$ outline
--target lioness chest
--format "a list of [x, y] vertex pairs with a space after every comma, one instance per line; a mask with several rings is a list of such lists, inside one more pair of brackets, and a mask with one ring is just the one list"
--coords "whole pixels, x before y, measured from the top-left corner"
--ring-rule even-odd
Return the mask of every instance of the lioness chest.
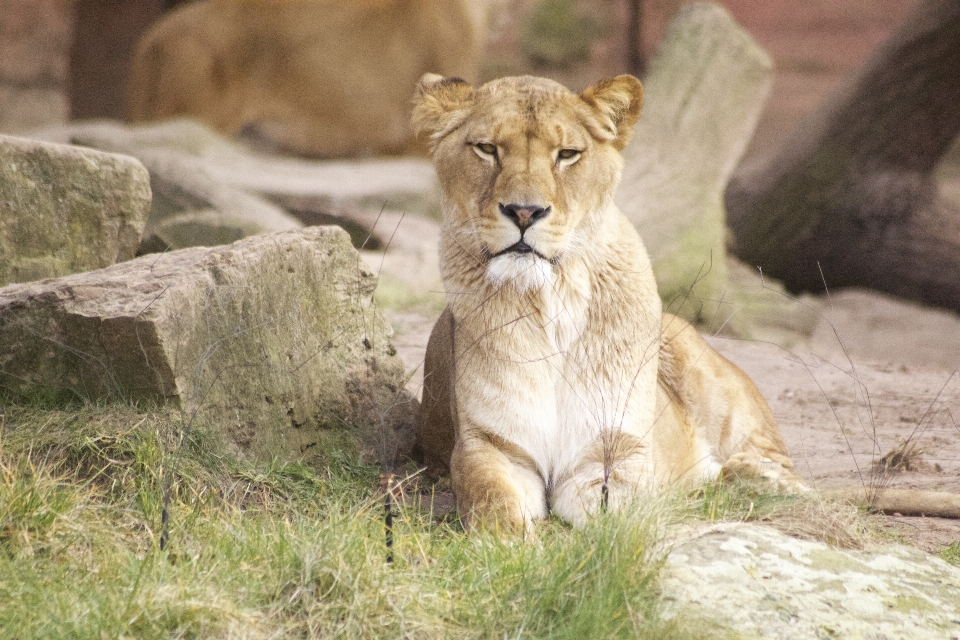
[[456, 307], [457, 400], [461, 414], [469, 417], [469, 428], [509, 442], [518, 456], [526, 457], [548, 486], [571, 471], [605, 432], [625, 432], [648, 440], [655, 400], [649, 378], [655, 376], [659, 346], [659, 308], [650, 308], [650, 272], [636, 271], [631, 264], [618, 264], [616, 255], [600, 255], [591, 262], [579, 261], [563, 266], [549, 285], [533, 293], [518, 294], [508, 287], [484, 290], [481, 298]]

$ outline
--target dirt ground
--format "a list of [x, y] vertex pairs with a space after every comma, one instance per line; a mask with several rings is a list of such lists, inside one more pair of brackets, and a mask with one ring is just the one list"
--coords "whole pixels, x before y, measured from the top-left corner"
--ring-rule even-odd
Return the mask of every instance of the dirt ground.
[[[842, 487], [888, 487], [960, 492], [960, 376], [956, 371], [895, 363], [869, 363], [856, 358], [846, 359], [842, 355], [823, 358], [801, 348], [790, 351], [768, 344], [755, 344], [720, 338], [708, 338], [712, 345], [751, 376], [771, 406], [799, 474], [818, 490]], [[893, 516], [884, 519], [886, 525], [920, 548], [934, 552], [960, 539], [960, 521], [931, 518]], [[882, 464], [883, 457], [897, 451], [907, 452], [906, 460], [895, 468]]]

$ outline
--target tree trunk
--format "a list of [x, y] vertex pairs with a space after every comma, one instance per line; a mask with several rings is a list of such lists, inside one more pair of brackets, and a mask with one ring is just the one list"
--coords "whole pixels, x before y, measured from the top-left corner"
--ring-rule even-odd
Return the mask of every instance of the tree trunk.
[[161, 0], [76, 0], [74, 6], [75, 28], [70, 60], [70, 107], [72, 119], [100, 118], [104, 117], [120, 119], [124, 117], [126, 108], [127, 69], [132, 52], [140, 35], [161, 14], [163, 7]]
[[845, 88], [827, 102], [772, 155], [737, 172], [726, 193], [729, 225], [733, 233], [731, 250], [740, 258], [783, 281], [790, 291], [821, 291], [826, 287], [861, 286], [960, 311], [960, 208], [952, 207], [939, 197], [933, 171], [960, 131], [960, 3], [956, 0], [923, 0], [903, 25], [873, 55]]
[[70, 54], [70, 106], [72, 119], [105, 118], [121, 119], [126, 115], [128, 65], [137, 42], [145, 30], [166, 11], [184, 0], [74, 0], [74, 37]]
[[647, 62], [643, 47], [643, 12], [642, 0], [628, 0], [629, 11], [627, 40], [629, 72], [638, 77], [643, 77], [647, 70]]

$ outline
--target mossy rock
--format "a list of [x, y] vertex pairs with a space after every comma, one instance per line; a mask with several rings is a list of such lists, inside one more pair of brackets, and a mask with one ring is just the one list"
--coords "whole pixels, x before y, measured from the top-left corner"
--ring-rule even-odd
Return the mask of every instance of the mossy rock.
[[0, 385], [13, 393], [168, 404], [221, 430], [239, 450], [260, 459], [308, 460], [342, 432], [350, 433], [360, 447], [388, 462], [410, 449], [416, 401], [404, 391], [404, 367], [390, 341], [392, 330], [371, 302], [376, 279], [351, 245], [348, 234], [337, 227], [317, 227], [250, 238], [215, 249], [194, 248], [143, 257], [110, 268], [60, 279], [0, 288]]
[[134, 257], [150, 210], [151, 192], [148, 173], [140, 162], [130, 157], [83, 148], [4, 136], [0, 136], [0, 286], [14, 282], [25, 282], [103, 268]]
[[618, 206], [637, 227], [648, 249], [663, 302], [669, 310], [690, 320], [701, 322], [715, 315], [727, 289], [726, 250], [726, 217], [723, 201], [724, 190], [751, 137], [772, 83], [772, 62], [765, 52], [737, 25], [726, 10], [712, 4], [693, 4], [685, 6], [672, 22], [645, 81], [645, 105], [631, 141], [624, 151], [625, 163], [621, 185], [615, 197]]

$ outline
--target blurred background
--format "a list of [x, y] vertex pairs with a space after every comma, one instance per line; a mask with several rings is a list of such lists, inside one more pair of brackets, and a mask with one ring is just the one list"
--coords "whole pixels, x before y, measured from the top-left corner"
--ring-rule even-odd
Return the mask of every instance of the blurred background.
[[[128, 71], [136, 43], [148, 28], [185, 1], [181, 0], [0, 0], [0, 133], [16, 133], [80, 118], [122, 118], [126, 115]], [[510, 74], [531, 73], [553, 77], [577, 89], [598, 78], [626, 71], [642, 75], [670, 20], [683, 3], [679, 0], [486, 0], [481, 9], [479, 80]], [[747, 155], [773, 144], [848, 75], [900, 24], [916, 3], [912, 0], [724, 0], [720, 2], [774, 59], [777, 71], [773, 91]]]

